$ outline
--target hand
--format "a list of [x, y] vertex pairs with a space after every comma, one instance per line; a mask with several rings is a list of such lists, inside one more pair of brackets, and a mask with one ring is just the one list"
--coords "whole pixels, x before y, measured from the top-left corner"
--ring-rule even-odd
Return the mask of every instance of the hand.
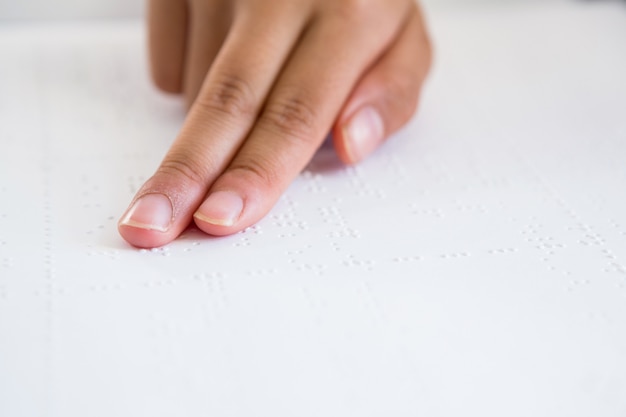
[[190, 109], [182, 130], [156, 172], [141, 188], [119, 224], [119, 232], [130, 243], [139, 247], [161, 246], [175, 239], [193, 220], [200, 229], [212, 235], [232, 234], [254, 224], [268, 212], [282, 193], [308, 162], [331, 130], [336, 151], [343, 162], [356, 164], [410, 119], [416, 108], [420, 90], [430, 65], [431, 49], [419, 7], [413, 0], [150, 0], [148, 9], [149, 43], [153, 80], [164, 91], [185, 94]]

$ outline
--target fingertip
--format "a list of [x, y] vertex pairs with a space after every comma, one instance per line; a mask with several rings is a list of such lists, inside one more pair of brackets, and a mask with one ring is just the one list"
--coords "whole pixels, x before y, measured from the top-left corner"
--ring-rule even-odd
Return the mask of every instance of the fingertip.
[[208, 234], [221, 236], [234, 233], [239, 230], [238, 224], [243, 213], [244, 207], [244, 200], [239, 193], [231, 191], [216, 191], [211, 193], [194, 214], [193, 216], [195, 224], [203, 231]]
[[373, 152], [384, 140], [385, 136], [385, 124], [379, 111], [372, 105], [364, 105], [350, 116], [344, 119], [335, 127], [334, 138], [334, 144], [338, 155], [343, 162], [349, 164], [354, 164], [360, 162]]
[[125, 241], [134, 247], [147, 249], [159, 247], [163, 246], [171, 242], [174, 238], [165, 233], [154, 230], [143, 229], [138, 227], [131, 226], [124, 224], [118, 224], [118, 231]]
[[173, 207], [171, 201], [166, 195], [158, 193], [149, 193], [141, 196], [134, 201], [118, 223], [118, 230], [121, 236], [129, 243], [134, 246], [142, 248], [151, 248], [165, 245], [176, 237], [172, 235]]
[[238, 167], [227, 170], [214, 184], [208, 195], [193, 215], [193, 220], [198, 228], [209, 235], [220, 236], [230, 235], [241, 231], [255, 224], [271, 210], [283, 190], [279, 184], [266, 182], [260, 175], [251, 169]]
[[332, 138], [332, 142], [336, 153], [340, 160], [346, 165], [350, 165], [355, 163], [352, 159], [346, 145], [346, 141], [344, 137], [343, 126], [337, 122], [333, 129]]
[[232, 235], [244, 229], [237, 226], [239, 225], [223, 225], [215, 224], [211, 222], [207, 221], [200, 216], [194, 215], [194, 222], [198, 229], [210, 236], [217, 236], [219, 237]]
[[166, 73], [160, 72], [160, 70], [154, 67], [151, 72], [151, 78], [154, 85], [157, 89], [164, 93], [171, 94], [178, 94], [182, 93], [182, 80], [171, 75]]

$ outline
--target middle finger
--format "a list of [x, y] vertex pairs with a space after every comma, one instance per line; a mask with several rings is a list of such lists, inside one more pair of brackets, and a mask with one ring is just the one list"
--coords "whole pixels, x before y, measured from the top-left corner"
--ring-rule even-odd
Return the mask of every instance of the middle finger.
[[132, 244], [142, 247], [153, 247], [162, 245], [176, 238], [190, 222], [193, 214], [211, 184], [226, 167], [247, 135], [258, 115], [268, 93], [309, 17], [286, 2], [285, 8], [275, 1], [270, 9], [265, 2], [259, 2], [260, 10], [248, 9], [235, 12], [235, 19], [232, 27], [204, 82], [181, 131], [157, 171], [142, 187], [120, 223], [120, 233]]

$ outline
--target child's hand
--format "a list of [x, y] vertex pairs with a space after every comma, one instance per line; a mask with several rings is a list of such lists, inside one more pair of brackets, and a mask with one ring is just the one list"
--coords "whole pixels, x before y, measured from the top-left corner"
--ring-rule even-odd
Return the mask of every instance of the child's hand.
[[156, 247], [172, 241], [194, 220], [200, 229], [214, 235], [231, 234], [255, 223], [269, 211], [281, 194], [308, 162], [332, 128], [334, 144], [341, 160], [352, 164], [364, 158], [411, 117], [415, 110], [421, 86], [429, 67], [431, 56], [430, 47], [421, 13], [413, 0], [151, 0], [149, 4], [149, 39], [153, 78], [159, 87], [169, 92], [184, 92], [191, 107], [181, 132], [155, 174], [142, 187], [119, 225], [120, 233], [131, 244], [141, 247]]

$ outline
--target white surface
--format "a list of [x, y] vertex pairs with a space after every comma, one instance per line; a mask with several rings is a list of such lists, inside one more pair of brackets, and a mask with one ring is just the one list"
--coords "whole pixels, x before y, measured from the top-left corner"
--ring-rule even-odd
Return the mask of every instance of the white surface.
[[580, 416], [623, 417], [626, 413], [626, 105], [626, 13], [618, 5], [574, 5], [434, 13], [432, 26], [437, 44], [437, 65], [423, 100], [420, 117], [369, 160], [356, 168], [341, 168], [330, 149], [323, 149], [267, 218], [246, 232], [227, 238], [208, 238], [193, 229], [168, 247], [148, 252], [129, 248], [117, 235], [115, 221], [143, 180], [152, 173], [184, 118], [180, 101], [157, 94], [148, 84], [139, 25], [86, 25], [0, 28], [0, 417], [41, 416]]

